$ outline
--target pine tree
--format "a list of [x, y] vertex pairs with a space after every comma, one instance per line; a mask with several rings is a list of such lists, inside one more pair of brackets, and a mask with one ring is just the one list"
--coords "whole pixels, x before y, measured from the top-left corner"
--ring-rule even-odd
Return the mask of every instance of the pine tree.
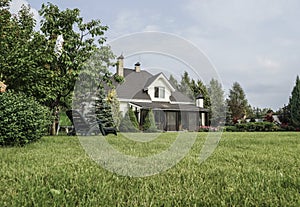
[[297, 76], [296, 81], [296, 83], [292, 91], [292, 95], [289, 102], [290, 108], [291, 118], [291, 122], [292, 126], [297, 127], [295, 128], [300, 128], [300, 83], [299, 76]]
[[193, 92], [194, 97], [197, 97], [200, 93], [203, 96], [204, 100], [204, 108], [210, 108], [210, 98], [208, 94], [208, 90], [207, 88], [201, 80], [197, 80], [197, 83], [193, 78], [191, 82], [191, 84], [190, 82], [192, 92]]
[[100, 86], [97, 92], [97, 98], [95, 101], [95, 109], [96, 119], [101, 121], [104, 127], [115, 127], [113, 116], [112, 112], [111, 107], [108, 103], [106, 97], [105, 91], [103, 87], [101, 86]]

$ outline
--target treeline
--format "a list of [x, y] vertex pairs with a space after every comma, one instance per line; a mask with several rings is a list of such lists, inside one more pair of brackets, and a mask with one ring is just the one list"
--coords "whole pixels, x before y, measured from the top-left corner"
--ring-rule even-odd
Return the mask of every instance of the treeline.
[[[293, 89], [288, 103], [276, 111], [274, 113], [271, 108], [260, 108], [251, 106], [248, 101], [244, 90], [238, 82], [234, 82], [231, 88], [230, 88], [228, 97], [225, 97], [225, 92], [218, 80], [213, 79], [206, 85], [200, 80], [193, 80], [185, 70], [179, 82], [171, 75], [169, 79], [172, 84], [180, 91], [184, 93], [191, 98], [196, 98], [200, 93], [204, 98], [204, 107], [210, 110], [209, 117], [210, 115], [210, 125], [224, 125], [231, 126], [240, 123], [245, 123], [248, 121], [252, 122], [259, 121], [278, 122], [281, 126], [283, 128], [290, 130], [300, 130], [300, 85], [299, 76], [297, 76], [295, 85]], [[277, 120], [272, 117], [276, 114]]]

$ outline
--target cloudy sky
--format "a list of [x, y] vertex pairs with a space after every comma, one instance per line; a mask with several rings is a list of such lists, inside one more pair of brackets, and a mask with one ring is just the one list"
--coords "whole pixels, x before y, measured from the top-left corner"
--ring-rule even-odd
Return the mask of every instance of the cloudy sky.
[[102, 23], [109, 26], [109, 30], [106, 34], [107, 40], [111, 41], [121, 36], [144, 31], [155, 31], [173, 34], [185, 39], [192, 43], [207, 56], [215, 67], [222, 81], [224, 89], [227, 95], [229, 89], [235, 81], [239, 82], [244, 90], [251, 105], [262, 108], [269, 107], [275, 110], [287, 103], [297, 76], [300, 75], [300, 29], [299, 25], [300, 13], [300, 1], [296, 0], [229, 0], [225, 1], [219, 0], [156, 0], [148, 1], [132, 0], [122, 1], [112, 0], [108, 1], [98, 0], [49, 0], [45, 1], [27, 0], [13, 0], [12, 11], [16, 11], [23, 3], [30, 4], [35, 15], [39, 18], [37, 12], [40, 8], [42, 3], [51, 2], [57, 5], [62, 9], [69, 8], [79, 8], [85, 20], [100, 19]]

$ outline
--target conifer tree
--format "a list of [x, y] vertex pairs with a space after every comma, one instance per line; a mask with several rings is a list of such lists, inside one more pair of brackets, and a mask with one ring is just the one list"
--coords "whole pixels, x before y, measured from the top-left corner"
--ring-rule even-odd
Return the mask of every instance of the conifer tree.
[[178, 82], [174, 77], [173, 75], [170, 75], [169, 80], [170, 82], [173, 86], [173, 88], [174, 86], [176, 90], [179, 90], [179, 86], [180, 87]]
[[101, 121], [104, 127], [115, 127], [111, 106], [108, 104], [104, 88], [100, 86], [98, 91], [97, 94], [97, 98], [95, 101], [95, 109], [96, 119]]
[[290, 107], [291, 119], [291, 123], [294, 127], [299, 128], [300, 128], [300, 83], [299, 76], [297, 76], [296, 81], [296, 83], [292, 91], [292, 95], [289, 102]]
[[149, 110], [149, 111], [146, 117], [144, 122], [143, 127], [144, 132], [157, 132], [157, 128], [155, 122], [154, 114], [152, 110]]
[[209, 84], [208, 91], [208, 95], [209, 93], [211, 107], [210, 110], [211, 110], [210, 113], [211, 126], [220, 126], [225, 121], [226, 117], [226, 109], [225, 105], [224, 92], [222, 88], [222, 85], [216, 79], [212, 79]]
[[135, 115], [132, 109], [129, 107], [128, 111], [125, 114], [125, 115], [121, 121], [120, 126], [119, 128], [121, 132], [137, 132], [139, 128], [139, 124], [138, 123]]

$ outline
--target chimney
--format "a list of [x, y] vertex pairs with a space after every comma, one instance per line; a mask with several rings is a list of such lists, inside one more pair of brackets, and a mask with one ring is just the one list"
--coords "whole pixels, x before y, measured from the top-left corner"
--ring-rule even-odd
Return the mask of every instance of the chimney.
[[138, 61], [134, 66], [135, 66], [135, 72], [140, 72], [141, 71], [140, 64]]
[[124, 77], [124, 58], [122, 54], [117, 58], [117, 75], [118, 75], [122, 77]]

